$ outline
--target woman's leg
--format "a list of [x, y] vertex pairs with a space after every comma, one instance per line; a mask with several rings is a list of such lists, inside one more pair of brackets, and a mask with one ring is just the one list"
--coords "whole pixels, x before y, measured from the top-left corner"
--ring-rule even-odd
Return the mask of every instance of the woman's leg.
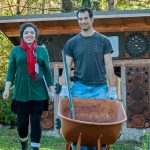
[[27, 145], [28, 137], [28, 132], [29, 118], [29, 114], [17, 114], [17, 128], [20, 139], [21, 144], [22, 148], [22, 150], [27, 150], [27, 147], [28, 143]]
[[42, 112], [38, 113], [32, 113], [30, 117], [31, 129], [31, 147], [34, 147], [39, 148], [40, 146], [41, 132], [41, 126], [40, 122], [41, 120], [41, 116]]

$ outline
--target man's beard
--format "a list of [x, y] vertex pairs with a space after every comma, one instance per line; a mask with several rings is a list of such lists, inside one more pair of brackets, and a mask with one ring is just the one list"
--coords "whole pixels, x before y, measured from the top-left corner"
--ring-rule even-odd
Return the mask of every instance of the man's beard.
[[[82, 27], [82, 24], [81, 26], [81, 30], [86, 31], [88, 31], [90, 29], [89, 26], [84, 27], [86, 28]], [[84, 25], [83, 24], [83, 26], [84, 26]]]
[[80, 28], [84, 31], [87, 31], [91, 28], [88, 27], [86, 28]]
[[88, 31], [90, 29], [88, 28], [84, 29], [81, 30], [85, 31]]

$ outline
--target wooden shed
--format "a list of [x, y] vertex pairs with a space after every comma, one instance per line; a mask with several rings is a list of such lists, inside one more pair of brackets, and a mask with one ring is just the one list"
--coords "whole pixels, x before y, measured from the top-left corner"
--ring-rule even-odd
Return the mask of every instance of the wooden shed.
[[[130, 11], [116, 11], [94, 12], [94, 26], [95, 30], [104, 34], [109, 37], [114, 49], [113, 59], [113, 63], [115, 68], [115, 72], [121, 79], [121, 99], [123, 104], [126, 109], [127, 115], [128, 116], [127, 123], [125, 127], [127, 132], [127, 137], [131, 128], [137, 129], [142, 128], [148, 129], [150, 126], [150, 75], [149, 77], [150, 71], [150, 10], [132, 10]], [[68, 13], [50, 14], [38, 15], [18, 16], [14, 16], [0, 17], [0, 29], [15, 45], [19, 45], [19, 28], [22, 23], [31, 22], [37, 26], [39, 30], [39, 40], [40, 44], [45, 44], [49, 52], [52, 64], [51, 65], [52, 69], [54, 69], [54, 76], [55, 82], [58, 82], [58, 76], [60, 75], [60, 71], [63, 67], [62, 62], [61, 51], [66, 41], [71, 37], [80, 32], [80, 30], [76, 18], [76, 12], [72, 13]], [[54, 122], [57, 118], [57, 113], [58, 97], [57, 94], [55, 98], [54, 109], [55, 107], [54, 116]], [[53, 123], [49, 122], [46, 122], [47, 126], [49, 126]], [[52, 114], [53, 108], [52, 106], [49, 113]], [[43, 118], [48, 114], [46, 111]]]

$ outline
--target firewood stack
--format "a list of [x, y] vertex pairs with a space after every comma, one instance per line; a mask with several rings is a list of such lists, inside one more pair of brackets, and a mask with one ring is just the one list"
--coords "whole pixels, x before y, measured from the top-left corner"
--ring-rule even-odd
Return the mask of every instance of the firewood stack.
[[48, 111], [43, 111], [41, 118], [41, 124], [42, 130], [46, 131], [51, 130], [54, 128], [54, 102], [49, 102], [49, 107]]

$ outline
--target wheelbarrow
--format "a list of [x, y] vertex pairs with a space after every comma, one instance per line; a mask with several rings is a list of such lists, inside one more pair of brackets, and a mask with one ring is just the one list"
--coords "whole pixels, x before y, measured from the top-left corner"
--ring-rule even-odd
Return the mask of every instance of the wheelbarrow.
[[120, 134], [122, 123], [126, 121], [127, 117], [121, 102], [117, 100], [113, 100], [87, 99], [73, 98], [72, 100], [74, 108], [75, 119], [71, 119], [69, 104], [68, 100], [69, 99], [65, 98], [59, 101], [58, 111], [58, 114], [61, 120], [61, 132], [63, 136], [66, 141], [66, 150], [71, 150], [71, 144], [76, 142], [77, 146], [77, 150], [80, 150], [80, 146], [89, 146], [87, 145], [93, 146], [97, 146], [97, 149], [100, 150], [103, 143], [104, 144], [106, 145], [106, 150], [109, 150], [109, 145], [115, 143], [115, 142]]

